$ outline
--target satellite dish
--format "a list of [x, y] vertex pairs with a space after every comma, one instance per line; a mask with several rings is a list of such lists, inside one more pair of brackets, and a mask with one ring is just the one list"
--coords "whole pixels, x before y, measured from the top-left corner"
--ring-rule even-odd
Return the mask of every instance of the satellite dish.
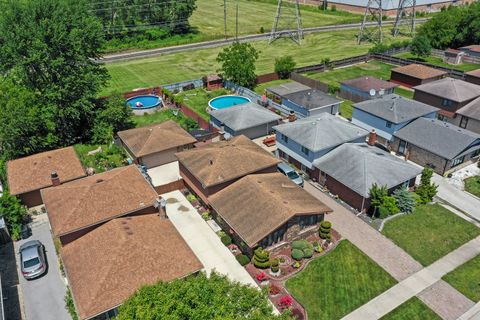
[[376, 94], [376, 90], [375, 89], [371, 89], [369, 92], [370, 96], [375, 96]]
[[385, 90], [383, 89], [382, 88], [379, 92], [379, 95], [382, 96], [385, 94]]

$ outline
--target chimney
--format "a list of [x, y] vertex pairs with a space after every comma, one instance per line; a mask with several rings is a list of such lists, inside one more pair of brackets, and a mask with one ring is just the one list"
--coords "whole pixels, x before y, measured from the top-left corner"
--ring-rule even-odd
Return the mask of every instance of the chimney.
[[225, 124], [223, 123], [220, 124], [220, 128], [219, 135], [220, 141], [222, 141], [226, 140], [225, 137]]
[[289, 116], [288, 114], [288, 118], [289, 122], [293, 122], [297, 120], [297, 118], [293, 110], [291, 110]]
[[375, 146], [375, 145], [377, 141], [377, 135], [375, 129], [371, 129], [373, 130], [369, 133], [368, 140], [368, 144], [371, 146]]
[[154, 201], [154, 206], [158, 211], [160, 218], [163, 220], [168, 218], [166, 212], [166, 203], [165, 199], [160, 196]]
[[52, 185], [55, 186], [59, 186], [61, 183], [60, 178], [59, 178], [57, 173], [56, 171], [52, 171], [51, 173], [51, 177]]

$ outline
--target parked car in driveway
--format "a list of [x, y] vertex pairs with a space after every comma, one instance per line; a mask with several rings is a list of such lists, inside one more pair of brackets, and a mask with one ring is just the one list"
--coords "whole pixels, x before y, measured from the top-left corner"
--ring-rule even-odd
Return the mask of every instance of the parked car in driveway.
[[33, 240], [25, 243], [21, 245], [19, 250], [22, 275], [28, 280], [33, 279], [42, 275], [47, 271], [47, 267], [44, 248], [43, 244], [37, 240]]
[[302, 187], [304, 186], [304, 181], [302, 177], [289, 165], [283, 162], [277, 165], [277, 170], [281, 173], [288, 177], [288, 178], [299, 186]]

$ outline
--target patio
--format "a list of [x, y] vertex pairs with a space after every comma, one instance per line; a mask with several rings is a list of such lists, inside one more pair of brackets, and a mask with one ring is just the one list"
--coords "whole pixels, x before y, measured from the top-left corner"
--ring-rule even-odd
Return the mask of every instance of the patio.
[[155, 187], [168, 184], [180, 180], [181, 178], [179, 171], [178, 160], [167, 164], [146, 170], [152, 181], [153, 186]]

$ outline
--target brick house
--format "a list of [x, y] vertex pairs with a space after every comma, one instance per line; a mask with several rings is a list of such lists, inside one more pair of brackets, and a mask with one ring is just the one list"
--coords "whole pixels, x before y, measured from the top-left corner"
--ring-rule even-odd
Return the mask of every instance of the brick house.
[[340, 87], [340, 95], [345, 98], [352, 101], [357, 102], [374, 99], [390, 94], [394, 93], [395, 88], [399, 86], [398, 84], [368, 76], [363, 76], [356, 78], [352, 79], [341, 82]]
[[141, 164], [149, 168], [155, 167], [176, 161], [175, 153], [181, 151], [192, 148], [194, 143], [198, 141], [188, 133], [175, 122], [171, 120], [140, 128], [136, 128], [118, 132], [117, 134], [122, 145], [135, 163]]
[[87, 176], [78, 157], [73, 147], [64, 148], [40, 153], [7, 162], [7, 177], [10, 194], [18, 197], [23, 204], [28, 207], [32, 207], [40, 205], [43, 203], [40, 192], [41, 189], [64, 183]]
[[415, 87], [414, 100], [416, 100], [430, 105], [439, 108], [438, 119], [451, 122], [457, 117], [456, 112], [461, 108], [480, 96], [480, 86], [460, 80], [448, 77], [437, 81]]
[[53, 235], [59, 237], [61, 245], [60, 254], [77, 313], [80, 319], [91, 319], [100, 320], [113, 318], [117, 313], [118, 306], [144, 285], [181, 278], [197, 272], [204, 268], [170, 221], [166, 217], [156, 193], [134, 165], [116, 169], [42, 190], [42, 196], [44, 200]]
[[254, 248], [258, 246], [265, 248], [279, 247], [297, 239], [307, 237], [318, 230], [318, 224], [324, 219], [324, 215], [332, 211], [329, 207], [295, 184], [281, 173], [247, 175], [209, 198], [215, 218], [227, 233], [231, 234], [237, 244], [245, 243], [248, 247], [247, 252], [251, 254]]
[[422, 166], [432, 168], [438, 174], [443, 175], [461, 168], [478, 160], [480, 153], [480, 135], [445, 122], [435, 119], [419, 118], [394, 134], [395, 139], [392, 143], [392, 147], [394, 151], [412, 161]]
[[478, 134], [480, 134], [480, 97], [479, 97], [457, 111], [457, 117], [451, 122], [461, 128], [469, 130]]
[[216, 142], [197, 148], [182, 152], [176, 154], [179, 164], [180, 174], [187, 186], [196, 194], [200, 197], [205, 204], [209, 204], [209, 197], [246, 175], [260, 173], [269, 173], [276, 172], [279, 160], [246, 137], [242, 135], [234, 137], [230, 140]]
[[380, 186], [386, 186], [390, 194], [400, 187], [413, 187], [417, 176], [421, 173], [422, 168], [411, 164], [392, 155], [376, 147], [364, 143], [358, 144], [347, 143], [340, 146], [314, 162], [314, 164], [320, 171], [320, 176], [319, 183], [325, 186], [333, 194], [337, 195], [350, 206], [359, 211], [368, 211], [370, 207], [370, 198], [369, 191], [373, 184]]
[[366, 130], [339, 118], [327, 113], [323, 113], [317, 116], [305, 118], [301, 119], [274, 127], [276, 132], [277, 150], [278, 156], [288, 162], [293, 164], [314, 179], [318, 179], [318, 170], [314, 167], [313, 162], [340, 145], [349, 142], [361, 143], [365, 141], [369, 132]]
[[443, 71], [422, 65], [418, 64], [411, 64], [404, 66], [398, 67], [391, 70], [391, 74], [390, 81], [408, 87], [413, 87], [439, 80], [443, 78], [447, 73]]
[[467, 71], [464, 75], [465, 77], [465, 81], [478, 85], [480, 85], [480, 69], [479, 69], [468, 72]]

